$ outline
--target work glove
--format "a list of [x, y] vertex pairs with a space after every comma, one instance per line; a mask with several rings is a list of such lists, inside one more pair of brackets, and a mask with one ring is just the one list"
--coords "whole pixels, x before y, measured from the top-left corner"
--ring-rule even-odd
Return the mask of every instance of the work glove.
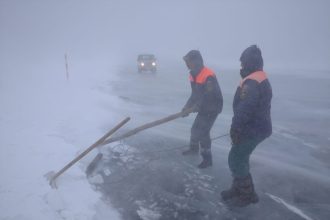
[[184, 107], [181, 111], [182, 114], [183, 112], [182, 117], [186, 117], [189, 116], [190, 113], [186, 111], [190, 108]]
[[200, 108], [199, 105], [197, 105], [197, 104], [193, 106], [193, 108], [192, 112], [197, 113], [198, 112]]
[[231, 140], [233, 145], [236, 145], [240, 143], [240, 135], [238, 130], [231, 128], [230, 130], [230, 134]]

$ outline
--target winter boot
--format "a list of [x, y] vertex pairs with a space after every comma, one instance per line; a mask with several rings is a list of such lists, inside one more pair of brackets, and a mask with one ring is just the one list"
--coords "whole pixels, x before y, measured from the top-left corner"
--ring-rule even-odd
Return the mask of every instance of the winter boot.
[[259, 200], [258, 196], [255, 191], [253, 181], [251, 176], [249, 173], [249, 175], [243, 178], [239, 178], [238, 181], [238, 196], [234, 197], [230, 203], [230, 205], [238, 207], [244, 207], [248, 205], [253, 203], [254, 204], [258, 202]]
[[187, 155], [197, 155], [199, 151], [199, 144], [197, 144], [193, 143], [195, 144], [190, 144], [190, 148], [182, 152], [182, 155], [186, 156]]
[[203, 160], [202, 161], [198, 166], [198, 168], [202, 169], [212, 166], [213, 162], [212, 161], [212, 155], [210, 150], [206, 150], [208, 151], [203, 151], [201, 154]]
[[222, 191], [221, 194], [222, 199], [226, 202], [227, 201], [234, 198], [235, 197], [239, 195], [238, 190], [238, 179], [236, 178], [234, 178], [230, 189]]

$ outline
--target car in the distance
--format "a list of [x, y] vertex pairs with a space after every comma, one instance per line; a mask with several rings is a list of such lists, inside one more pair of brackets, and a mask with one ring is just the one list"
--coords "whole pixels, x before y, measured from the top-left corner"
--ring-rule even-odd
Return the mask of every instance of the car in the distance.
[[140, 74], [143, 71], [152, 71], [154, 74], [157, 70], [157, 66], [156, 59], [155, 55], [151, 54], [140, 54], [137, 59], [138, 71]]

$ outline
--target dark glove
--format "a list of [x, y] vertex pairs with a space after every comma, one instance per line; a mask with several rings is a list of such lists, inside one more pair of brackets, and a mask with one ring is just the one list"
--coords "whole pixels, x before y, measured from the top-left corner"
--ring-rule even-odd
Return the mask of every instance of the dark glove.
[[199, 112], [200, 106], [199, 108], [199, 104], [198, 106], [197, 104], [193, 106], [193, 108], [192, 112], [196, 113]]
[[182, 117], [186, 117], [189, 116], [190, 112], [186, 111], [190, 108], [185, 107], [181, 110], [182, 116]]
[[236, 145], [240, 143], [240, 135], [238, 130], [234, 129], [231, 128], [230, 132], [230, 136], [231, 138], [232, 144]]

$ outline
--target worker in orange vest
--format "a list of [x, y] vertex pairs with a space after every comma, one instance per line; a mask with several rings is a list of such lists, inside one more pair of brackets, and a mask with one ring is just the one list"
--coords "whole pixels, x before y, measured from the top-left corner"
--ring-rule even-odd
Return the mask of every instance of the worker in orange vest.
[[257, 203], [259, 199], [255, 191], [253, 182], [249, 167], [249, 159], [256, 146], [271, 135], [272, 131], [271, 114], [270, 116], [272, 93], [272, 88], [266, 74], [263, 70], [263, 60], [261, 51], [255, 44], [244, 50], [240, 58], [241, 64], [240, 74], [242, 79], [237, 89], [234, 97], [233, 106], [234, 115], [232, 119], [230, 134], [232, 142], [232, 146], [228, 158], [229, 167], [233, 177], [232, 185], [230, 189], [221, 192], [222, 199], [229, 205], [242, 207], [253, 203]]
[[[210, 131], [219, 113], [221, 113], [223, 105], [223, 99], [220, 87], [215, 74], [212, 70], [204, 66], [203, 58], [198, 50], [190, 50], [183, 58], [190, 72], [189, 77], [192, 91], [190, 96], [182, 110], [184, 112], [188, 109], [193, 109], [193, 112], [198, 112], [191, 129], [190, 145], [188, 149], [181, 153], [184, 155], [191, 155], [198, 154], [199, 150], [203, 160], [197, 167], [203, 169], [212, 166], [211, 140], [210, 135]], [[188, 114], [183, 115], [187, 116]]]

